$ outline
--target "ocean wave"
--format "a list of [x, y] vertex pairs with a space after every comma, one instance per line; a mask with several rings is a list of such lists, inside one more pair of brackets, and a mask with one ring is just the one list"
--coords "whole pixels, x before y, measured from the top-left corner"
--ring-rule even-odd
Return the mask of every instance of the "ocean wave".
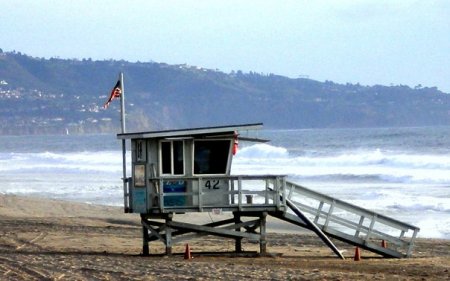
[[250, 161], [254, 159], [260, 160], [261, 159], [271, 160], [276, 162], [280, 160], [287, 161], [292, 164], [315, 166], [354, 166], [358, 165], [369, 166], [380, 166], [401, 167], [418, 168], [441, 169], [450, 169], [450, 155], [441, 155], [402, 153], [390, 151], [383, 151], [379, 149], [335, 152], [333, 155], [318, 155], [315, 152], [313, 155], [299, 156], [290, 155], [286, 148], [273, 146], [265, 144], [258, 144], [252, 146], [243, 148], [238, 154], [236, 158], [241, 161]]
[[[418, 212], [416, 211], [425, 212], [441, 212], [450, 213], [450, 203], [446, 202], [434, 202], [414, 203], [410, 202], [409, 204], [401, 203], [397, 202], [397, 203], [391, 205], [387, 205], [387, 208], [389, 208], [402, 211], [413, 211]], [[449, 199], [444, 200], [446, 201], [450, 201]], [[436, 201], [435, 197], [433, 201]]]
[[102, 151], [98, 152], [83, 152], [61, 153], [46, 152], [38, 153], [0, 153], [0, 172], [7, 172], [11, 173], [18, 172], [36, 173], [49, 171], [60, 172], [64, 171], [69, 172], [83, 172], [87, 171], [108, 172], [114, 172], [121, 171], [122, 167], [122, 159], [121, 154], [116, 151]]
[[273, 146], [266, 144], [256, 144], [251, 146], [242, 148], [238, 152], [237, 157], [241, 159], [274, 159], [272, 158], [279, 159], [285, 159], [289, 157], [288, 149], [281, 147]]
[[233, 172], [241, 174], [283, 174], [297, 178], [333, 181], [348, 181], [352, 182], [359, 181], [401, 183], [427, 183], [450, 184], [450, 155], [431, 155], [409, 154], [390, 151], [383, 151], [379, 149], [371, 150], [343, 151], [330, 155], [322, 155], [318, 154], [294, 156], [289, 153], [287, 149], [280, 147], [259, 144], [244, 148], [235, 157], [233, 165]]
[[296, 174], [292, 174], [288, 175], [298, 180], [303, 181], [303, 180], [308, 181], [320, 181], [337, 182], [360, 183], [365, 183], [363, 182], [370, 183], [384, 182], [395, 183], [402, 183], [410, 181], [410, 177], [399, 177], [389, 176], [377, 174], [349, 174], [351, 173], [339, 174], [340, 173], [331, 174], [323, 173], [325, 174], [308, 175]]

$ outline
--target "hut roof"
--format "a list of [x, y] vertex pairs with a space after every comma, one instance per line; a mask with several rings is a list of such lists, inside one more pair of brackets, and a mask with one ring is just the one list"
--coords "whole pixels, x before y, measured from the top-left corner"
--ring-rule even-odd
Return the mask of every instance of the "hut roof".
[[248, 130], [254, 130], [261, 129], [263, 124], [261, 123], [256, 123], [252, 124], [231, 125], [223, 126], [207, 127], [193, 128], [155, 131], [143, 132], [127, 133], [117, 134], [117, 139], [137, 139], [160, 138], [180, 138], [184, 137], [205, 136], [211, 135], [211, 136], [223, 134], [224, 135], [232, 135], [235, 131]]

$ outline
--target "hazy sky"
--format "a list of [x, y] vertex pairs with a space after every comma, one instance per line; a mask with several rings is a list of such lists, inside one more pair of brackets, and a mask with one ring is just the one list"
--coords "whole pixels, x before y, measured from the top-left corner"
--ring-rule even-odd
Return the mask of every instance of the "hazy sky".
[[341, 83], [349, 82], [367, 85], [380, 84], [437, 86], [441, 90], [450, 93], [450, 0], [435, 1], [377, 0], [296, 1], [202, 0], [173, 1], [167, 0], [152, 1], [116, 0], [103, 1], [87, 0], [0, 0], [0, 47], [5, 51], [18, 51], [36, 57], [46, 57], [139, 60], [194, 65], [228, 72], [232, 70], [252, 71], [296, 77], [307, 75], [312, 79], [322, 81], [329, 80]]

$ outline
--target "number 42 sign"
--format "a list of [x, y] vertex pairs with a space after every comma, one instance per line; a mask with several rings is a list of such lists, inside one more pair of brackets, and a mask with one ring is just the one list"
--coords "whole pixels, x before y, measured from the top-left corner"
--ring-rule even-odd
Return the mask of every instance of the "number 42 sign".
[[220, 189], [220, 180], [208, 180], [204, 182], [206, 183], [205, 184], [204, 187], [210, 190], [216, 190]]

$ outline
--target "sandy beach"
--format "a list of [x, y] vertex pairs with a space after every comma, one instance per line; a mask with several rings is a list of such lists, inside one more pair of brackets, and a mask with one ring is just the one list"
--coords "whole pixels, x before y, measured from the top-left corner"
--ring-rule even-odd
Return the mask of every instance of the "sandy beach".
[[[362, 250], [362, 260], [357, 262], [353, 261], [354, 247], [336, 242], [336, 246], [345, 251], [346, 260], [339, 259], [313, 235], [298, 228], [273, 220], [269, 221], [268, 251], [274, 254], [268, 257], [240, 257], [229, 255], [206, 255], [199, 252], [231, 252], [234, 248], [234, 241], [211, 236], [190, 240], [189, 244], [194, 256], [193, 260], [184, 260], [183, 255], [185, 244], [176, 244], [173, 248], [174, 255], [169, 257], [161, 255], [165, 250], [161, 242], [150, 243], [150, 257], [140, 256], [142, 244], [141, 231], [138, 214], [124, 214], [122, 208], [102, 206], [0, 194], [0, 280], [247, 280], [251, 279], [258, 280], [450, 280], [450, 240], [428, 239], [418, 239], [413, 257], [408, 259], [386, 259]], [[202, 223], [220, 219], [214, 215], [202, 214], [193, 215], [176, 215], [174, 219]], [[260, 245], [244, 240], [243, 247], [245, 251], [257, 251]]]

